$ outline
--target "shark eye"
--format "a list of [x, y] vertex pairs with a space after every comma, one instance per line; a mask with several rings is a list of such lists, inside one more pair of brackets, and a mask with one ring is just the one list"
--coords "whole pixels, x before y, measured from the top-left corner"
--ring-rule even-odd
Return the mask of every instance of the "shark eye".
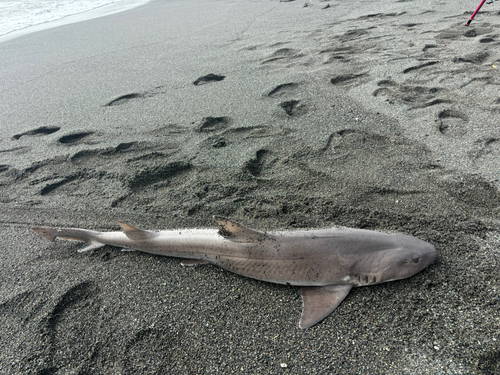
[[418, 263], [420, 259], [421, 258], [417, 257], [412, 259], [412, 263]]

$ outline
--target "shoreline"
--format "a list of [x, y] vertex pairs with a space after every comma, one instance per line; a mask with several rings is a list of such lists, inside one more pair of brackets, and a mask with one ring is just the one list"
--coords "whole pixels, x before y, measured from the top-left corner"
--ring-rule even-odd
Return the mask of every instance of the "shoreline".
[[123, 12], [146, 4], [153, 0], [121, 0], [112, 4], [104, 5], [100, 7], [85, 11], [69, 15], [57, 20], [49, 21], [39, 24], [27, 26], [0, 36], [0, 43], [15, 39], [16, 38], [33, 33], [61, 26], [81, 22], [92, 19], [103, 17], [120, 12]]

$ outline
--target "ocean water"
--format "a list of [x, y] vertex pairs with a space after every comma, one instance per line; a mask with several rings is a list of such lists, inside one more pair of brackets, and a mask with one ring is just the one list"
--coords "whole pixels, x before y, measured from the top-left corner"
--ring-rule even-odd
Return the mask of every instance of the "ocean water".
[[84, 13], [99, 8], [105, 7], [117, 3], [126, 3], [116, 11], [124, 10], [148, 2], [144, 0], [41, 0], [0, 0], [0, 37], [20, 30], [29, 31], [29, 28], [38, 25], [45, 25], [49, 28], [51, 22], [63, 19], [69, 16], [79, 14], [84, 15]]

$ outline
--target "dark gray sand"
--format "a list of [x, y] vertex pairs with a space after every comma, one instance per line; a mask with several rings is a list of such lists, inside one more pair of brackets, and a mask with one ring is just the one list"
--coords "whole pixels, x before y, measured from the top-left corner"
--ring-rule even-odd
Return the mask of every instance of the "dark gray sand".
[[[500, 71], [499, 3], [487, 4], [469, 27], [463, 26], [478, 1], [301, 1], [156, 1], [123, 13], [38, 32], [0, 44], [0, 184], [1, 188], [0, 315], [0, 373], [38, 374], [482, 374], [500, 374]], [[108, 248], [78, 255], [78, 243], [63, 241], [49, 243], [29, 230], [34, 226], [67, 226], [117, 231], [116, 219], [147, 229], [210, 227], [213, 214], [224, 215], [261, 230], [344, 226], [405, 232], [435, 244], [439, 254], [434, 264], [413, 278], [354, 290], [331, 316], [308, 331], [297, 328], [301, 307], [300, 289], [255, 281], [210, 266], [180, 267], [180, 260]]]

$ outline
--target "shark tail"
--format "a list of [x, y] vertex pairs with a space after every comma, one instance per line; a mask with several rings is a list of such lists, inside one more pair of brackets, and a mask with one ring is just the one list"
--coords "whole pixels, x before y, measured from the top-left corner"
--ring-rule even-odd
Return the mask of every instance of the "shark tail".
[[32, 231], [38, 234], [48, 240], [52, 242], [56, 241], [55, 240], [59, 235], [60, 230], [53, 228], [32, 228]]
[[54, 242], [56, 238], [86, 242], [84, 246], [77, 251], [79, 252], [83, 252], [99, 248], [105, 246], [105, 244], [97, 241], [93, 235], [92, 231], [82, 229], [70, 228], [32, 228], [32, 232], [33, 231], [43, 237], [52, 242]]

